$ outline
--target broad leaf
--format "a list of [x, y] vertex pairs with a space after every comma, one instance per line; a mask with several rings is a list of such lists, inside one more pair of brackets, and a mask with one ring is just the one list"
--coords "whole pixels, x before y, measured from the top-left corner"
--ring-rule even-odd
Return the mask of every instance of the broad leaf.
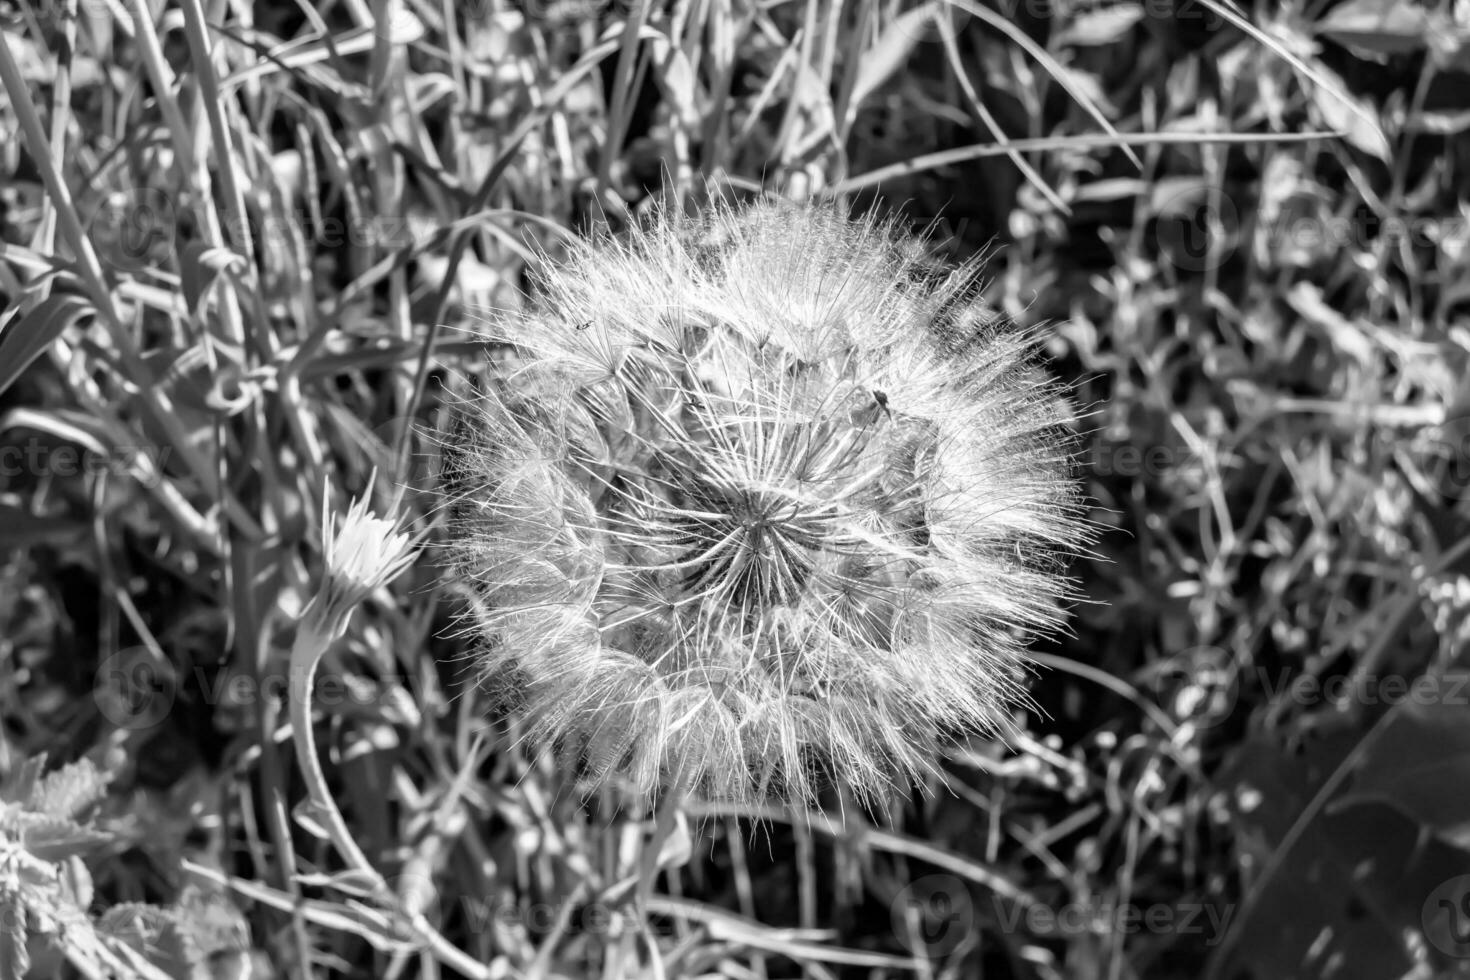
[[1315, 25], [1317, 34], [1324, 35], [1363, 56], [1376, 57], [1414, 52], [1425, 48], [1430, 15], [1426, 9], [1398, 0], [1349, 0], [1337, 7]]
[[139, 903], [126, 903], [109, 908], [97, 923], [98, 930], [128, 945], [146, 957], [150, 963], [173, 980], [200, 980], [209, 976], [206, 958], [188, 931], [181, 926], [178, 913], [173, 910]]
[[1453, 845], [1470, 851], [1470, 795], [1464, 791], [1470, 784], [1470, 725], [1465, 706], [1470, 696], [1470, 675], [1458, 670], [1436, 680], [1432, 687], [1435, 696], [1406, 702], [1372, 745], [1349, 790], [1335, 804], [1336, 809], [1377, 801], [1393, 807]]
[[929, 3], [897, 15], [870, 48], [862, 53], [849, 104], [849, 112], [861, 106], [869, 96], [883, 85], [901, 68], [906, 64], [917, 42], [922, 39], [937, 13], [942, 13], [940, 4]]
[[1385, 806], [1363, 806], [1339, 813], [1317, 811], [1286, 850], [1283, 846], [1320, 788], [1357, 743], [1362, 734], [1353, 730], [1313, 740], [1304, 746], [1288, 747], [1263, 736], [1244, 743], [1220, 778], [1239, 808], [1235, 817], [1241, 866], [1255, 904], [1236, 908], [1229, 944], [1222, 944], [1215, 955], [1227, 958], [1215, 975], [1254, 980], [1399, 977], [1413, 965], [1404, 937], [1420, 926], [1424, 898], [1447, 877], [1454, 852], [1439, 844], [1422, 845], [1415, 824]]
[[1386, 162], [1391, 162], [1392, 150], [1384, 133], [1374, 121], [1377, 115], [1373, 109], [1348, 92], [1341, 78], [1320, 63], [1314, 63], [1313, 68], [1328, 84], [1311, 86], [1311, 99], [1323, 121], [1329, 128], [1342, 132], [1346, 140], [1357, 148]]

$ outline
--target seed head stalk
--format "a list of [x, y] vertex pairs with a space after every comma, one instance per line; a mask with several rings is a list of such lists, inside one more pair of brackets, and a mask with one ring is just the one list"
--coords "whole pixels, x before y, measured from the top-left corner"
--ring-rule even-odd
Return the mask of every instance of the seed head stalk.
[[[361, 850], [331, 795], [317, 752], [311, 716], [316, 669], [325, 653], [345, 633], [351, 614], [358, 604], [397, 576], [413, 562], [418, 550], [408, 533], [401, 530], [396, 521], [378, 517], [368, 509], [373, 479], [365, 492], [350, 507], [339, 528], [324, 495], [323, 552], [326, 569], [323, 585], [306, 609], [290, 653], [289, 713], [294, 745], [307, 790], [312, 819], [318, 823], [350, 869], [364, 876], [377, 897], [392, 906], [396, 898], [383, 876]], [[449, 942], [419, 910], [407, 911], [408, 925], [441, 963], [475, 980], [490, 980], [490, 969]]]

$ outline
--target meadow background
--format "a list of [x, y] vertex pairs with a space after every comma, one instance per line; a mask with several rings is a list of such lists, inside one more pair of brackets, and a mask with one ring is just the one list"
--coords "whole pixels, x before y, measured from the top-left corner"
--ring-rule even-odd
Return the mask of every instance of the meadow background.
[[[430, 541], [425, 559], [362, 608], [325, 663], [314, 718], [332, 788], [359, 843], [399, 894], [492, 976], [1437, 978], [1470, 974], [1470, 513], [1470, 165], [1470, 4], [1354, 0], [1074, 2], [1070, 0], [675, 0], [447, 1], [5, 0], [0, 23], [0, 978], [117, 974], [180, 978], [458, 976], [402, 933], [402, 917], [346, 874], [310, 819], [286, 724], [287, 650], [322, 571], [320, 528], [378, 473], [375, 507], [405, 485], [402, 512]], [[881, 815], [832, 799], [824, 814], [697, 805], [651, 918], [655, 958], [613, 886], [640, 826], [516, 743], [517, 725], [467, 671], [457, 582], [434, 562], [433, 429], [486, 359], [467, 327], [490, 310], [517, 310], [568, 236], [619, 230], [657, 201], [749, 196], [764, 189], [892, 215], [929, 232], [936, 261], [988, 254], [985, 297], [997, 312], [1043, 331], [1050, 370], [1074, 389], [1079, 467], [1100, 541], [1071, 567], [1082, 594], [1068, 634], [1042, 643], [1019, 737], [952, 745], [940, 780]]]

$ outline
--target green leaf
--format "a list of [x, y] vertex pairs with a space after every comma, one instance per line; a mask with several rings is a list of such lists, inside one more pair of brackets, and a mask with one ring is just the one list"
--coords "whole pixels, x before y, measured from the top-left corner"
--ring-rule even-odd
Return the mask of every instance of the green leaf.
[[198, 241], [190, 241], [180, 251], [180, 283], [189, 308], [196, 316], [201, 318], [210, 292], [216, 279], [227, 269], [237, 269], [245, 263], [242, 257], [228, 249], [206, 246]]
[[109, 842], [112, 838], [109, 834], [82, 826], [68, 819], [34, 814], [25, 814], [19, 822], [20, 839], [31, 854], [40, 859], [52, 862], [64, 861], [88, 849]]
[[250, 949], [250, 935], [247, 920], [225, 891], [206, 890], [193, 883], [184, 888], [174, 906], [180, 928], [187, 932], [204, 955], [209, 956], [220, 953], [246, 951]]
[[60, 881], [66, 900], [79, 909], [85, 910], [91, 907], [94, 896], [94, 887], [92, 875], [86, 864], [80, 857], [74, 856], [67, 859], [63, 868]]
[[[1470, 797], [1463, 790], [1470, 782], [1470, 726], [1466, 725], [1464, 698], [1470, 698], [1470, 674], [1454, 670], [1432, 684], [1436, 697], [1405, 703], [1374, 744], [1354, 777], [1351, 788], [1334, 802], [1333, 811], [1370, 802], [1382, 802], [1403, 813], [1453, 846], [1470, 851]], [[1432, 690], [1428, 684], [1418, 690]]]
[[701, 120], [698, 105], [698, 88], [693, 67], [684, 52], [661, 36], [652, 40], [653, 55], [662, 69], [654, 76], [668, 104], [680, 119], [686, 129], [697, 130]]
[[1056, 39], [1057, 45], [1098, 46], [1116, 42], [1144, 18], [1144, 8], [1138, 4], [1128, 3], [1096, 9], [1077, 16]]
[[922, 38], [927, 27], [941, 7], [939, 3], [928, 3], [897, 16], [871, 47], [860, 55], [858, 71], [849, 102], [849, 110], [861, 106], [871, 94], [890, 79], [908, 60], [917, 41]]
[[97, 923], [98, 930], [128, 945], [146, 957], [150, 963], [174, 980], [198, 980], [209, 976], [206, 958], [187, 930], [181, 927], [178, 914], [172, 910], [141, 903], [125, 903], [109, 908]]
[[6, 326], [0, 328], [0, 393], [4, 392], [46, 348], [68, 328], [96, 310], [84, 297], [70, 294], [54, 293], [26, 312], [18, 315]]
[[106, 795], [107, 776], [89, 759], [82, 759], [50, 774], [34, 790], [28, 803], [28, 809], [49, 815], [71, 819], [78, 816]]
[[1371, 107], [1348, 92], [1340, 77], [1320, 63], [1314, 62], [1313, 67], [1326, 83], [1311, 86], [1311, 99], [1326, 127], [1342, 132], [1349, 143], [1385, 162], [1392, 162], [1392, 149], [1380, 126], [1375, 122], [1376, 114]]
[[47, 756], [44, 752], [23, 761], [13, 770], [0, 788], [0, 802], [23, 804], [30, 800], [44, 771]]
[[1424, 110], [1410, 115], [1404, 131], [1418, 133], [1429, 133], [1441, 136], [1450, 136], [1470, 130], [1470, 109], [1457, 110]]
[[[1413, 966], [1402, 937], [1418, 925], [1424, 898], [1444, 877], [1445, 847], [1421, 848], [1412, 823], [1384, 806], [1363, 807], [1342, 813], [1318, 813], [1286, 850], [1289, 835], [1322, 785], [1357, 743], [1358, 732], [1339, 732], [1289, 747], [1268, 736], [1253, 737], [1238, 748], [1219, 778], [1238, 808], [1233, 823], [1238, 833], [1241, 867], [1256, 870], [1254, 906], [1240, 905], [1230, 925], [1230, 943], [1221, 943], [1215, 955], [1226, 958], [1214, 975], [1253, 978], [1399, 977]], [[1333, 964], [1353, 963], [1352, 971], [1332, 973]], [[1273, 869], [1270, 879], [1260, 880], [1261, 869]]]
[[160, 932], [170, 919], [170, 914], [161, 907], [145, 903], [126, 902], [116, 904], [107, 909], [97, 921], [97, 928], [107, 935], [126, 942], [138, 948]]
[[1316, 31], [1343, 45], [1361, 56], [1378, 60], [1390, 55], [1409, 53], [1424, 49], [1429, 25], [1428, 10], [1397, 0], [1350, 0], [1337, 7], [1315, 25]]

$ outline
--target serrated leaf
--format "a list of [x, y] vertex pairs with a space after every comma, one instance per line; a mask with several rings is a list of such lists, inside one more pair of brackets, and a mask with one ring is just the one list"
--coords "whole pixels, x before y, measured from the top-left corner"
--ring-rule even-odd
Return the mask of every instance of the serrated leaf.
[[44, 771], [47, 756], [44, 752], [23, 761], [10, 775], [0, 789], [0, 802], [25, 803], [30, 799]]
[[82, 826], [68, 819], [41, 815], [26, 815], [29, 819], [22, 820], [19, 825], [20, 837], [27, 851], [39, 859], [52, 862], [61, 862], [78, 855], [86, 849], [104, 844], [111, 840], [111, 835]]
[[157, 933], [169, 919], [169, 913], [161, 907], [145, 903], [123, 902], [109, 907], [97, 920], [97, 928], [109, 936], [126, 941], [132, 938], [143, 938]]
[[198, 980], [209, 977], [207, 959], [186, 928], [182, 924], [176, 911], [142, 903], [126, 903], [109, 908], [97, 922], [98, 930], [118, 941], [126, 944], [147, 958], [150, 964], [174, 980]]
[[168, 975], [170, 980], [209, 980], [209, 961], [175, 909], [133, 902], [127, 905], [116, 905], [104, 913], [96, 928], [124, 943], [147, 958], [148, 964]]
[[26, 903], [34, 909], [43, 909], [49, 913], [58, 907], [58, 891], [59, 873], [55, 864], [40, 859], [23, 850], [11, 854], [8, 860], [8, 881], [20, 889], [22, 902]]
[[174, 906], [181, 926], [191, 935], [201, 951], [207, 956], [220, 952], [246, 950], [250, 948], [249, 927], [245, 918], [228, 894], [222, 891], [208, 891], [191, 883], [183, 890]]
[[24, 908], [20, 903], [0, 896], [0, 931], [0, 980], [22, 980], [31, 965], [27, 942], [26, 914]]
[[49, 815], [71, 819], [79, 815], [106, 796], [107, 776], [89, 759], [82, 759], [50, 774], [34, 790], [28, 803], [28, 809]]
[[190, 933], [176, 920], [172, 920], [164, 929], [149, 956], [150, 961], [174, 980], [208, 980], [209, 972], [207, 959]]

